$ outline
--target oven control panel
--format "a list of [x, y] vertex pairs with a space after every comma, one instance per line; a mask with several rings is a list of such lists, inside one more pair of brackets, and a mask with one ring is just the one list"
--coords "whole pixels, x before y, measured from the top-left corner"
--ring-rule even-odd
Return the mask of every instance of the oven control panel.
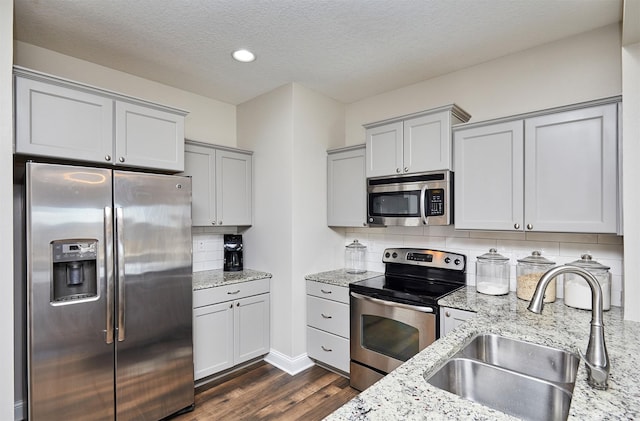
[[461, 254], [438, 250], [405, 248], [389, 248], [384, 251], [382, 259], [383, 263], [394, 263], [424, 266], [464, 271], [466, 267], [466, 256]]

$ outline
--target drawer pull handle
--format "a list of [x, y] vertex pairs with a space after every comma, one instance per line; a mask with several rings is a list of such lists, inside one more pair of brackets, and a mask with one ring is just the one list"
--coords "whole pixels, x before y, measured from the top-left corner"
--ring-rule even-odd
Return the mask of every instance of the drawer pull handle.
[[332, 292], [331, 290], [327, 290], [321, 289], [321, 292], [325, 294], [331, 294]]
[[332, 352], [333, 350], [329, 348], [325, 348], [322, 344], [321, 346], [322, 350], [326, 352]]
[[323, 313], [321, 313], [321, 316], [326, 319], [331, 319], [332, 317], [333, 316], [327, 315], [326, 315]]
[[227, 294], [231, 295], [235, 295], [239, 293], [240, 291], [241, 290], [238, 290], [234, 291], [228, 291]]

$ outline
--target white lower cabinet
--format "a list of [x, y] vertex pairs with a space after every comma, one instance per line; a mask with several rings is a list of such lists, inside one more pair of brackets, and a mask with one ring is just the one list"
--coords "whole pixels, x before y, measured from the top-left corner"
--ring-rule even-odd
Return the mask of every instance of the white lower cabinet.
[[450, 331], [454, 329], [467, 320], [475, 316], [477, 314], [474, 312], [446, 307], [440, 307], [440, 337], [446, 336]]
[[268, 354], [270, 345], [270, 306], [269, 279], [259, 280], [194, 291], [193, 331], [195, 380], [217, 373], [257, 357]]
[[334, 368], [346, 374], [349, 373], [350, 353], [349, 336], [349, 296], [348, 287], [345, 287], [313, 281], [307, 281], [307, 352], [309, 357], [323, 364]]

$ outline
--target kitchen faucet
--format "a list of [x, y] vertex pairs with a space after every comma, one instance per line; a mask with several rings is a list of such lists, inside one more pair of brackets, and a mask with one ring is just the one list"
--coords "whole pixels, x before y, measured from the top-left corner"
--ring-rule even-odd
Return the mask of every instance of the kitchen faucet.
[[603, 315], [603, 301], [601, 288], [596, 278], [589, 272], [579, 267], [568, 265], [563, 265], [548, 270], [539, 280], [529, 306], [528, 310], [538, 314], [542, 313], [544, 293], [550, 281], [560, 274], [567, 273], [573, 273], [579, 275], [587, 282], [591, 289], [592, 295], [592, 318], [590, 324], [590, 337], [585, 355], [580, 351], [578, 351], [581, 357], [585, 362], [588, 376], [587, 381], [590, 386], [596, 389], [605, 390], [608, 386], [607, 381], [610, 369], [609, 361], [604, 338]]

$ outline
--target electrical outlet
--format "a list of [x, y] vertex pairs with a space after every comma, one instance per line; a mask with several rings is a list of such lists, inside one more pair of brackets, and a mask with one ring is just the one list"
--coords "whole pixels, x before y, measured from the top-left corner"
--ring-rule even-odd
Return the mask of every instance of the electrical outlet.
[[197, 250], [200, 251], [204, 251], [206, 248], [206, 242], [203, 240], [198, 240], [197, 243]]

